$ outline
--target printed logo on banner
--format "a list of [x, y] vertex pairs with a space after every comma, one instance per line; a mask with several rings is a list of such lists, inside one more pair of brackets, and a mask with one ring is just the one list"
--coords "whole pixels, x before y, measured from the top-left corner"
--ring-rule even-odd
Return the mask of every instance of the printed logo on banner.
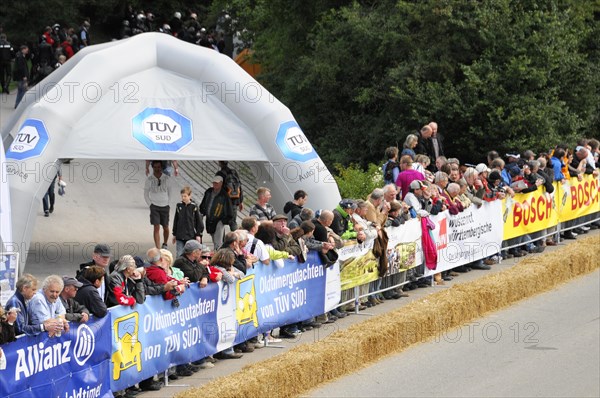
[[93, 332], [88, 325], [82, 324], [77, 329], [77, 334], [76, 341], [73, 352], [76, 362], [82, 367], [92, 355], [95, 349], [95, 337]]
[[49, 134], [44, 124], [41, 120], [33, 119], [28, 119], [23, 122], [16, 136], [6, 153], [6, 158], [10, 158], [18, 160], [23, 160], [39, 156], [43, 153], [49, 141]]
[[113, 326], [114, 331], [113, 336], [116, 341], [117, 350], [112, 353], [111, 360], [113, 367], [113, 380], [119, 380], [121, 372], [135, 365], [138, 372], [142, 371], [142, 345], [138, 339], [139, 317], [138, 312], [134, 312], [118, 318], [114, 321]]
[[133, 137], [151, 151], [156, 152], [176, 152], [188, 145], [193, 141], [193, 133], [191, 120], [177, 112], [171, 109], [151, 108], [147, 108], [133, 118], [132, 125]]
[[445, 217], [438, 222], [439, 228], [439, 240], [440, 241], [436, 242], [437, 250], [441, 250], [447, 247], [448, 245], [447, 218]]
[[276, 142], [282, 153], [287, 159], [303, 162], [319, 157], [316, 152], [299, 126], [296, 121], [289, 121], [281, 124], [277, 133]]
[[254, 282], [255, 275], [250, 275], [245, 278], [238, 281], [237, 284], [237, 289], [238, 295], [237, 300], [236, 317], [239, 325], [241, 325], [253, 322], [254, 327], [258, 327], [258, 315], [257, 317], [258, 306], [256, 300], [256, 296]]

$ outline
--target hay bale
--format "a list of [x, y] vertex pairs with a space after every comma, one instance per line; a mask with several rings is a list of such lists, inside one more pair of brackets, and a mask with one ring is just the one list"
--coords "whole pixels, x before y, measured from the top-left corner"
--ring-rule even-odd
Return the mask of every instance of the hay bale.
[[401, 351], [414, 344], [426, 341], [491, 312], [496, 311], [537, 294], [550, 290], [573, 278], [590, 272], [600, 267], [600, 237], [594, 236], [574, 242], [553, 252], [525, 259], [507, 270], [470, 282], [456, 285], [449, 289], [435, 293], [390, 312], [351, 326], [315, 343], [304, 344], [267, 360], [246, 366], [238, 372], [218, 378], [202, 386], [177, 394], [177, 398], [216, 396], [223, 398], [247, 397], [252, 398], [297, 396], [320, 384], [356, 371], [371, 362]]

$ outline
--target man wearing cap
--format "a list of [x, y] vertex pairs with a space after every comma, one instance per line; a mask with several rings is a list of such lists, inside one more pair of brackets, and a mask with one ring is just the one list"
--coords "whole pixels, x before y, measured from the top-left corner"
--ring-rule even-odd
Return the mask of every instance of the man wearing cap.
[[330, 227], [333, 231], [343, 239], [348, 240], [357, 238], [357, 233], [354, 229], [354, 226], [352, 222], [351, 217], [356, 207], [356, 203], [350, 199], [342, 199], [333, 211], [333, 220]]
[[73, 277], [63, 276], [63, 281], [64, 287], [60, 295], [60, 299], [65, 309], [65, 319], [68, 321], [84, 323], [89, 320], [89, 310], [74, 299], [77, 293], [78, 289], [82, 287], [82, 283]]
[[233, 214], [231, 201], [223, 188], [223, 177], [217, 175], [213, 177], [212, 186], [205, 191], [203, 199], [200, 205], [200, 211], [206, 218], [205, 224], [207, 232], [211, 235], [215, 250], [219, 248], [223, 242], [225, 229], [224, 228], [225, 225], [230, 225]]
[[[169, 226], [171, 183], [171, 177], [162, 172], [162, 161], [154, 160], [151, 164], [153, 172], [146, 180], [144, 188], [144, 197], [146, 202], [150, 209], [150, 222], [153, 227], [153, 236], [156, 248], [167, 248], [167, 244], [170, 232]], [[160, 244], [160, 227], [163, 226], [163, 245]]]
[[199, 282], [200, 288], [206, 287], [209, 279], [209, 273], [207, 267], [199, 262], [198, 261], [201, 255], [204, 246], [195, 240], [190, 240], [185, 243], [183, 255], [174, 262], [172, 266], [180, 269], [189, 280], [189, 282]]
[[80, 264], [80, 270], [77, 274], [78, 278], [81, 272], [87, 267], [96, 265], [102, 267], [105, 271], [104, 283], [100, 284], [100, 285], [97, 289], [101, 299], [106, 302], [108, 289], [109, 265], [110, 264], [111, 252], [109, 246], [105, 244], [97, 244], [94, 249], [91, 262]]
[[273, 219], [273, 225], [277, 233], [275, 240], [272, 245], [276, 250], [285, 251], [294, 256], [298, 256], [302, 251], [297, 241], [291, 236], [289, 228], [287, 226], [287, 216], [284, 214], [277, 214]]
[[423, 196], [423, 190], [424, 186], [422, 182], [418, 180], [415, 180], [410, 183], [409, 187], [410, 191], [406, 195], [403, 201], [419, 215], [419, 216], [424, 217], [428, 216], [429, 214], [424, 208], [425, 202]]

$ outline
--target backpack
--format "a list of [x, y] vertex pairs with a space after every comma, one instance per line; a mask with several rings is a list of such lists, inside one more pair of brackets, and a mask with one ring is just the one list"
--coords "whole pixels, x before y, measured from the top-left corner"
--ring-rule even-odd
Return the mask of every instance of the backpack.
[[386, 164], [385, 170], [383, 178], [384, 178], [384, 183], [386, 184], [395, 183], [394, 179], [393, 178], [393, 171], [397, 166], [398, 168], [398, 163], [392, 160], [388, 160]]
[[224, 185], [226, 189], [227, 194], [230, 199], [239, 199], [241, 196], [241, 182], [236, 172], [232, 170], [225, 175]]

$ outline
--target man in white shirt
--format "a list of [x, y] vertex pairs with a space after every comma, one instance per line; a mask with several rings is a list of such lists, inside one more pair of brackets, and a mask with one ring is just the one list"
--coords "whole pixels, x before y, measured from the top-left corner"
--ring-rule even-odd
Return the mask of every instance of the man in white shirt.
[[[169, 225], [171, 180], [169, 176], [162, 172], [162, 161], [152, 161], [151, 163], [153, 172], [146, 181], [144, 189], [144, 197], [146, 202], [150, 208], [150, 222], [154, 228], [153, 235], [156, 248], [166, 249], [168, 240], [170, 233]], [[160, 244], [160, 227], [163, 226], [163, 245]]]
[[258, 258], [258, 262], [252, 265], [255, 266], [259, 262], [267, 266], [270, 262], [270, 257], [267, 249], [262, 241], [254, 237], [254, 234], [258, 231], [259, 224], [255, 217], [244, 217], [241, 224], [242, 229], [247, 231], [248, 240], [244, 248], [247, 252], [257, 257]]
[[[43, 281], [42, 290], [37, 292], [28, 304], [27, 309], [29, 317], [29, 323], [32, 325], [42, 325], [42, 331], [47, 331], [50, 337], [59, 336], [63, 330], [69, 332], [69, 324], [65, 318], [66, 311], [59, 297], [64, 287], [62, 276], [54, 275], [50, 275]], [[47, 323], [50, 320], [54, 320], [54, 322]]]

